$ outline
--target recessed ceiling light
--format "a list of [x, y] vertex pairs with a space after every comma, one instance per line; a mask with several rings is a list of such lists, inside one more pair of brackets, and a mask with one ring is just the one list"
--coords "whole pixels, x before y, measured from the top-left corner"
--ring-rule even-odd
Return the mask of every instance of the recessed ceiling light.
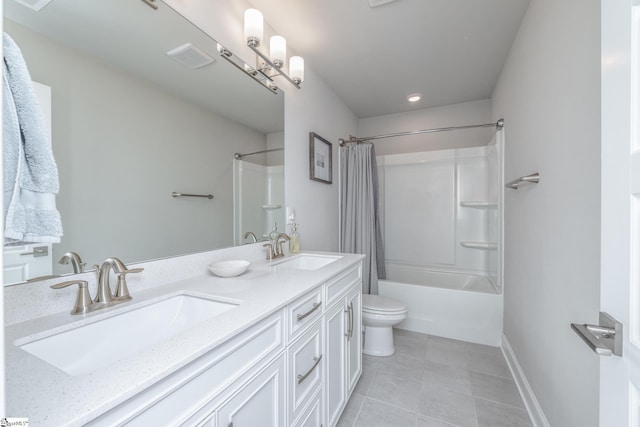
[[419, 101], [422, 99], [422, 95], [420, 94], [411, 94], [407, 96], [408, 103], [409, 102], [414, 103]]

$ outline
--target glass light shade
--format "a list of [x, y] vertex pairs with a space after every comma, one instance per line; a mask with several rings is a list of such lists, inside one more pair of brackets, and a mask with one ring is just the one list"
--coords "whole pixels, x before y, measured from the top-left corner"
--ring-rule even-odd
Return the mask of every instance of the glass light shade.
[[304, 78], [304, 59], [299, 56], [291, 56], [289, 64], [289, 74], [291, 79], [298, 83], [303, 82]]
[[277, 35], [270, 37], [270, 59], [276, 66], [278, 68], [282, 67], [286, 61], [286, 40], [284, 37]]
[[244, 35], [245, 39], [249, 44], [253, 43], [255, 47], [259, 46], [263, 36], [263, 15], [259, 10], [255, 9], [247, 9], [244, 14]]

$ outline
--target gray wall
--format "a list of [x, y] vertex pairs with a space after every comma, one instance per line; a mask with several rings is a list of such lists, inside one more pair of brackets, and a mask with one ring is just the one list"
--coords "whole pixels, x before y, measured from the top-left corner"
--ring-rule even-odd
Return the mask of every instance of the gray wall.
[[[339, 186], [338, 175], [339, 169], [338, 138], [348, 138], [349, 134], [355, 134], [357, 126], [357, 118], [325, 83], [309, 68], [305, 66], [305, 78], [303, 90], [292, 89], [287, 92], [285, 100], [285, 196], [287, 206], [294, 208], [299, 228], [301, 250], [313, 250], [338, 251], [338, 204]], [[332, 143], [333, 157], [333, 184], [327, 184], [309, 179], [309, 131], [317, 133]]]
[[[126, 262], [155, 258], [231, 245], [233, 241], [233, 172], [233, 153], [254, 151], [266, 148], [266, 136], [176, 97], [155, 86], [91, 57], [47, 39], [7, 20], [4, 27], [21, 48], [34, 80], [52, 87], [53, 131], [53, 146], [60, 173], [61, 189], [57, 201], [63, 219], [64, 235], [62, 244], [54, 246], [54, 260], [67, 250], [78, 251], [88, 264], [100, 262], [105, 256], [117, 256]], [[172, 199], [171, 191], [214, 195], [216, 199]]]
[[568, 325], [572, 322], [596, 323], [599, 309], [600, 219], [600, 2], [595, 0], [532, 0], [493, 95], [493, 118], [505, 118], [505, 177], [506, 181], [537, 171], [541, 174], [540, 184], [520, 187], [517, 191], [505, 190], [505, 307], [504, 332], [549, 421], [552, 426], [594, 426], [598, 424], [598, 391], [599, 361], [597, 355], [589, 351]]
[[[358, 123], [358, 136], [362, 137], [418, 130], [487, 123], [491, 122], [491, 99], [485, 99], [476, 101], [416, 110], [408, 112], [360, 119]], [[387, 138], [374, 141], [377, 155], [405, 153], [488, 145], [496, 129], [475, 128], [450, 132], [440, 132]]]

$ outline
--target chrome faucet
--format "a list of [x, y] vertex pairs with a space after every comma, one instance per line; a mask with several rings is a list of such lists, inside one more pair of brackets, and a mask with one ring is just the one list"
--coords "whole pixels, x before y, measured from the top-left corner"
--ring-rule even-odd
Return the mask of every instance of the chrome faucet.
[[[126, 283], [126, 275], [132, 273], [138, 273], [143, 271], [143, 268], [138, 268], [128, 269], [118, 258], [112, 257], [106, 259], [100, 267], [95, 266], [98, 274], [98, 288], [96, 297], [92, 301], [89, 295], [87, 282], [82, 280], [74, 280], [52, 285], [51, 288], [58, 289], [77, 284], [79, 287], [75, 305], [70, 314], [83, 314], [94, 311], [127, 301], [132, 299]], [[112, 269], [116, 273], [118, 280], [115, 297], [111, 291], [109, 280], [109, 276]]]
[[253, 241], [252, 243], [257, 243], [258, 241], [257, 237], [256, 237], [255, 233], [249, 231], [244, 234], [244, 239], [251, 237]]
[[59, 264], [67, 264], [71, 263], [73, 271], [73, 273], [82, 273], [84, 270], [85, 263], [83, 263], [78, 253], [70, 251], [72, 252], [67, 252], [58, 260]]
[[262, 246], [268, 248], [266, 260], [271, 260], [279, 258], [284, 257], [284, 252], [282, 247], [282, 243], [291, 239], [286, 233], [280, 233], [273, 239]]
[[102, 264], [99, 270], [98, 285], [97, 294], [94, 300], [94, 304], [103, 303], [108, 304], [113, 301], [113, 295], [111, 291], [109, 280], [109, 275], [112, 268], [116, 274], [120, 274], [126, 271], [126, 266], [117, 258], [107, 258]]

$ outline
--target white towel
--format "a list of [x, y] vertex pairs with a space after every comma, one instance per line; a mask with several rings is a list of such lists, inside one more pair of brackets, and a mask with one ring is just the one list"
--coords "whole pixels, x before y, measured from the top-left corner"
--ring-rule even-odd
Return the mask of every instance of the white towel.
[[59, 242], [62, 235], [62, 227], [60, 215], [56, 208], [55, 197], [59, 188], [58, 172], [41, 111], [25, 61], [19, 48], [5, 32], [3, 38], [3, 149], [4, 209], [5, 219], [4, 232], [5, 244], [17, 242]]

